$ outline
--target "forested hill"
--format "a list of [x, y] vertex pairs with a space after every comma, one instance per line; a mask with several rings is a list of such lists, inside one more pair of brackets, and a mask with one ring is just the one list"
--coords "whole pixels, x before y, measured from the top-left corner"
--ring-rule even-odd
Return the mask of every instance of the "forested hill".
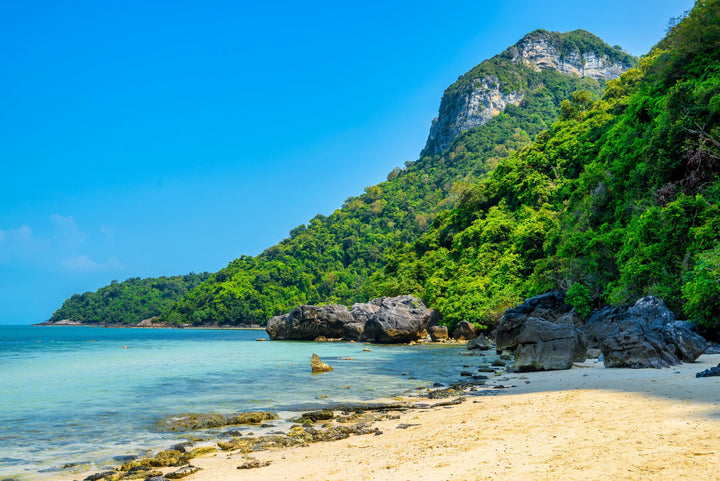
[[646, 294], [660, 295], [677, 314], [710, 327], [720, 326], [720, 0], [698, 1], [692, 11], [633, 69], [609, 83], [600, 101], [582, 90], [561, 105], [560, 120], [536, 138], [536, 143], [503, 160], [488, 178], [463, 193], [460, 204], [436, 217], [431, 229], [414, 242], [387, 253], [381, 291], [385, 293], [416, 293], [442, 312], [448, 324], [464, 319], [487, 325], [497, 319], [504, 309], [547, 289], [567, 290], [568, 299], [583, 313], [606, 304], [627, 304]]
[[142, 279], [138, 278], [131, 278], [119, 283], [115, 281], [97, 291], [73, 295], [64, 302], [61, 308], [56, 311], [48, 322], [53, 323], [69, 320], [74, 322], [112, 324], [134, 324], [146, 319], [158, 316], [178, 300], [209, 277], [209, 272], [198, 274], [192, 273], [185, 275]]
[[[595, 100], [602, 93], [605, 80], [613, 78], [636, 63], [635, 59], [585, 31], [580, 30], [564, 34], [536, 30], [502, 53], [478, 65], [447, 89], [443, 97], [438, 118], [433, 123], [428, 144], [418, 160], [390, 172], [386, 182], [366, 188], [361, 196], [348, 198], [342, 206], [328, 217], [320, 215], [291, 231], [288, 238], [255, 257], [240, 257], [193, 289], [170, 308], [162, 311], [161, 320], [175, 324], [221, 324], [264, 323], [272, 316], [286, 312], [300, 304], [365, 302], [387, 290], [388, 282], [381, 276], [386, 260], [385, 253], [395, 246], [412, 243], [430, 228], [438, 214], [452, 208], [470, 187], [551, 125], [561, 110], [561, 104], [579, 89], [587, 90]], [[74, 319], [73, 313], [66, 310], [63, 317]]]

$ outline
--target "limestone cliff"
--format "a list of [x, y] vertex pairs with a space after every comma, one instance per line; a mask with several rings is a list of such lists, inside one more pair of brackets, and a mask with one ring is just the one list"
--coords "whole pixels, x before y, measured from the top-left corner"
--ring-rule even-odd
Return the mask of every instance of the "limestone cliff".
[[519, 106], [528, 88], [534, 88], [543, 81], [531, 72], [555, 71], [567, 75], [587, 78], [602, 82], [618, 77], [625, 71], [636, 64], [636, 59], [616, 48], [611, 47], [595, 36], [583, 30], [561, 33], [536, 30], [499, 55], [482, 63], [461, 77], [444, 92], [438, 117], [434, 118], [423, 154], [427, 155], [440, 153], [449, 147], [455, 138], [462, 132], [484, 124], [511, 104]]

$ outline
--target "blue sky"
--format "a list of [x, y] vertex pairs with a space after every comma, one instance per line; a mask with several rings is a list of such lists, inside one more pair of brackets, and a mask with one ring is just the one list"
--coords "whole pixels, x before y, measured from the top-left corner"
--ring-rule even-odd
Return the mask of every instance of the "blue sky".
[[664, 36], [669, 19], [692, 7], [690, 0], [654, 0], [586, 2], [493, 1], [305, 2], [185, 1], [22, 1], [0, 1], [0, 323], [32, 323], [47, 320], [69, 295], [97, 289], [111, 280], [218, 270], [237, 256], [257, 254], [318, 213], [330, 214], [343, 200], [382, 180], [391, 169], [419, 156], [444, 89], [470, 68], [506, 48], [537, 27], [561, 32], [583, 28], [640, 56]]

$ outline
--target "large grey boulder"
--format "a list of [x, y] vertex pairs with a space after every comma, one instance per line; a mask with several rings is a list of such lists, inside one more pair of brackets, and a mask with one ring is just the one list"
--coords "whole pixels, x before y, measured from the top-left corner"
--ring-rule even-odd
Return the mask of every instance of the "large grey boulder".
[[572, 367], [572, 363], [585, 360], [587, 346], [581, 332], [571, 323], [564, 322], [573, 308], [564, 302], [564, 294], [560, 292], [550, 292], [527, 300], [518, 306], [507, 310], [498, 324], [496, 332], [496, 349], [498, 353], [507, 350], [514, 351], [515, 357], [514, 370], [522, 371], [568, 369]]
[[274, 340], [312, 340], [320, 336], [327, 338], [342, 338], [352, 329], [348, 326], [357, 323], [346, 306], [338, 305], [328, 305], [322, 306], [300, 305], [288, 314], [271, 318], [268, 322], [266, 330], [270, 338]]
[[366, 311], [373, 311], [364, 326], [363, 339], [371, 342], [384, 343], [401, 343], [415, 341], [427, 337], [427, 326], [432, 314], [420, 300], [410, 295], [405, 295], [392, 298], [384, 297], [369, 301], [370, 306], [366, 306]]
[[525, 321], [516, 341], [514, 370], [521, 371], [554, 370], [571, 369], [573, 362], [585, 362], [587, 347], [581, 332], [573, 326], [568, 324], [558, 324], [537, 318], [531, 317]]
[[676, 320], [675, 316], [660, 298], [650, 296], [639, 299], [631, 308], [607, 307], [593, 313], [587, 323], [581, 328], [587, 338], [589, 347], [600, 349], [603, 354], [604, 366], [609, 367], [656, 368], [673, 366], [685, 362], [694, 362], [705, 350], [708, 344], [703, 337], [691, 330], [689, 323]]

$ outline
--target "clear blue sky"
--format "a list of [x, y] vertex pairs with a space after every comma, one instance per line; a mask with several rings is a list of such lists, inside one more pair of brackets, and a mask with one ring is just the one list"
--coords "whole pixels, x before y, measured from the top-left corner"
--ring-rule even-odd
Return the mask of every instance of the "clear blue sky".
[[32, 323], [46, 320], [71, 294], [94, 290], [116, 279], [215, 271], [242, 254], [254, 255], [283, 239], [291, 229], [320, 213], [327, 215], [365, 187], [382, 181], [391, 169], [419, 156], [444, 89], [465, 71], [511, 45], [535, 28], [562, 31], [583, 28], [640, 56], [664, 36], [669, 19], [692, 7], [691, 0], [526, 1], [339, 1], [261, 2], [207, 0], [203, 1], [0, 1], [0, 323]]

